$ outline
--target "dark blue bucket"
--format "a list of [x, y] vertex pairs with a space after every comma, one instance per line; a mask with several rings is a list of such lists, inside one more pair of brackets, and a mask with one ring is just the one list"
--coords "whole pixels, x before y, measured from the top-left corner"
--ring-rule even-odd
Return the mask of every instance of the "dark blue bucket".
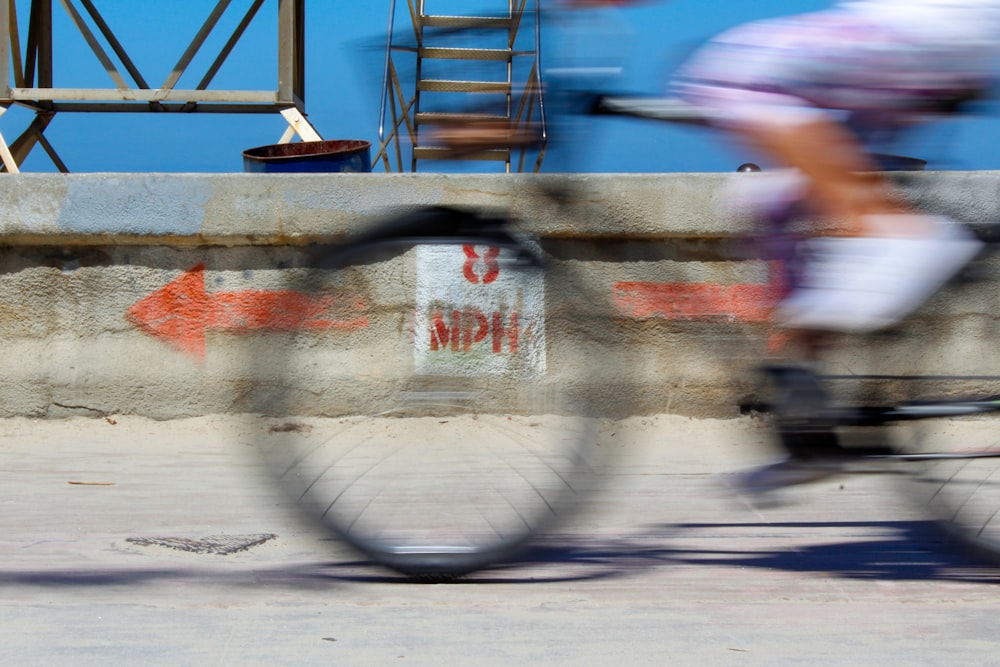
[[347, 173], [363, 173], [371, 171], [370, 142], [362, 140], [329, 140], [268, 145], [249, 149], [243, 152], [244, 171], [252, 173], [276, 173], [299, 172], [322, 173], [336, 172]]

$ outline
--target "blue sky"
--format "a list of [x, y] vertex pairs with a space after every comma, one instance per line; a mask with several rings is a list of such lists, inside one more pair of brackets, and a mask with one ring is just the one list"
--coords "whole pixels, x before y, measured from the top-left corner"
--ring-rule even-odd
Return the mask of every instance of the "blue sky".
[[[286, 127], [279, 115], [65, 114], [57, 115], [45, 134], [73, 172], [241, 172], [243, 149], [276, 142]], [[326, 139], [377, 139], [378, 73], [365, 73], [356, 54], [359, 40], [385, 37], [389, 0], [307, 0], [306, 107], [311, 122]], [[713, 34], [744, 21], [825, 7], [828, 0], [672, 0], [642, 4], [622, 12], [632, 31], [632, 51], [626, 62], [628, 88], [653, 92], [663, 89], [670, 73], [690, 50]], [[675, 172], [728, 171], [754, 156], [714, 134], [699, 129], [663, 126], [641, 121], [600, 119], [593, 124], [586, 151], [580, 154], [579, 170], [595, 172]], [[174, 0], [169, 3], [136, 3], [129, 0], [98, 0], [94, 1], [146, 78], [156, 85], [163, 81], [217, 0]], [[930, 160], [931, 169], [1000, 169], [1000, 153], [994, 145], [1000, 137], [1000, 116], [995, 108], [988, 115], [958, 120], [923, 134], [906, 146], [906, 153]], [[277, 0], [267, 0], [251, 29], [216, 78], [213, 88], [269, 89], [275, 86]], [[55, 30], [55, 86], [112, 87], [110, 80], [68, 19], [60, 3], [53, 3]], [[0, 131], [9, 142], [23, 130], [31, 116], [16, 107], [0, 118]], [[215, 52], [208, 46], [178, 87], [193, 87]], [[24, 166], [25, 171], [43, 172], [56, 170], [38, 148]], [[442, 13], [462, 13], [457, 8], [484, 3], [488, 0], [426, 0], [441, 5]], [[230, 26], [241, 17], [250, 0], [234, 0], [224, 20]], [[28, 1], [17, 0], [22, 25], [27, 17]], [[229, 36], [221, 25], [219, 39]]]

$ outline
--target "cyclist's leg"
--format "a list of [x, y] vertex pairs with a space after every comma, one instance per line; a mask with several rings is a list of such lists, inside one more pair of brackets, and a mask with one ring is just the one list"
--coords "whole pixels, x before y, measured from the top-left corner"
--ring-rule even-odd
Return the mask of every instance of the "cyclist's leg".
[[822, 119], [779, 127], [763, 125], [746, 130], [757, 144], [767, 146], [769, 152], [796, 166], [811, 180], [814, 208], [836, 220], [846, 221], [843, 233], [856, 238], [819, 240], [813, 243], [814, 260], [805, 285], [789, 297], [777, 311], [777, 320], [788, 327], [866, 332], [893, 324], [914, 310], [978, 252], [980, 244], [960, 228], [943, 219], [910, 210], [883, 176], [870, 170], [861, 171], [867, 159], [861, 147], [839, 124]]
[[[841, 232], [844, 236], [893, 234], [901, 236], [922, 231], [902, 223], [886, 229], [876, 228], [866, 217], [876, 212], [885, 216], [903, 216], [910, 211], [883, 176], [877, 171], [877, 167], [854, 137], [839, 124], [823, 116], [818, 116], [801, 122], [776, 125], [763, 123], [745, 127], [743, 133], [751, 142], [769, 155], [775, 156], [783, 163], [797, 166], [809, 180], [811, 197], [820, 213], [832, 219], [843, 221]], [[839, 150], [831, 151], [830, 146], [838, 146]]]

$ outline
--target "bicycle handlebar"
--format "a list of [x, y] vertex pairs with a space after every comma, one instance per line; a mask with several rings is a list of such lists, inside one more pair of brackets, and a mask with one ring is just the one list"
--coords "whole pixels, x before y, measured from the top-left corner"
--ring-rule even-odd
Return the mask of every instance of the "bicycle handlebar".
[[591, 115], [612, 115], [703, 126], [712, 124], [712, 116], [707, 110], [674, 98], [636, 95], [595, 94], [590, 109]]

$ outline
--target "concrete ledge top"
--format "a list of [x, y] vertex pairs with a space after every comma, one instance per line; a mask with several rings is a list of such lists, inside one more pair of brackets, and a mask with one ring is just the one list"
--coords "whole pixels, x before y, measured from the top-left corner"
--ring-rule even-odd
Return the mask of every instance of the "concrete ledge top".
[[[755, 173], [674, 174], [502, 175], [390, 174], [25, 174], [0, 176], [0, 193], [4, 214], [0, 224], [0, 242], [9, 245], [147, 244], [192, 245], [291, 245], [342, 237], [383, 216], [414, 206], [437, 205], [512, 208], [527, 230], [548, 237], [717, 237], [745, 233], [752, 229], [749, 219], [736, 212], [723, 213], [731, 185], [739, 179], [767, 177]], [[914, 203], [976, 225], [1000, 221], [1000, 171], [971, 172], [912, 172], [893, 175]], [[541, 189], [568, 182], [574, 207], [561, 208], [541, 194]]]

